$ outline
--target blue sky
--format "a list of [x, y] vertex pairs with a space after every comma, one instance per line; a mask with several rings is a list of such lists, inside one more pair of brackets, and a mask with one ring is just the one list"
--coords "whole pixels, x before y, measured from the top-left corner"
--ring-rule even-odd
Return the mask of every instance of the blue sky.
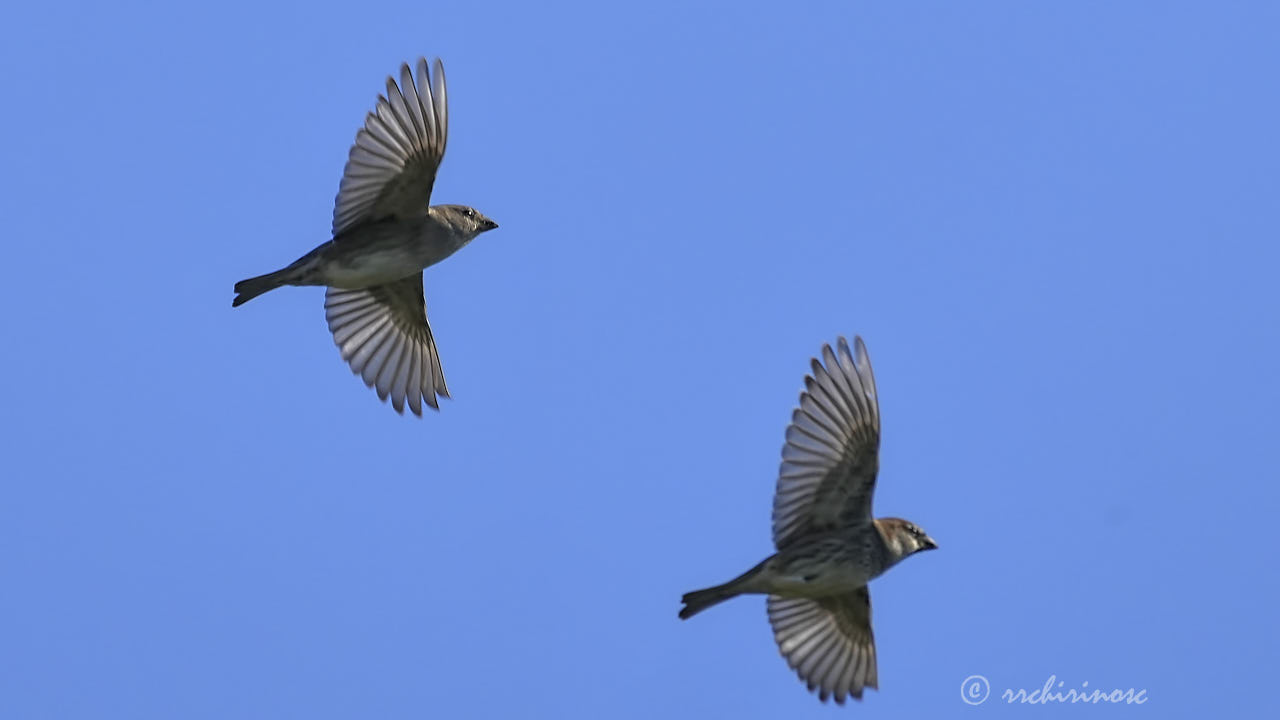
[[[1273, 520], [1280, 505], [1275, 457], [1280, 168], [1279, 9], [1272, 3], [835, 3], [797, 8], [671, 4], [223, 4], [197, 8], [12, 3], [2, 11], [4, 184], [9, 352], [4, 353], [4, 480], [0, 492], [0, 715], [7, 718], [790, 717], [1085, 716], [1102, 708], [964, 706], [960, 682], [981, 673], [995, 690], [1039, 687], [1053, 674], [1068, 687], [1145, 688], [1148, 704], [1108, 710], [1113, 716], [1184, 717], [1265, 712], [1280, 659]], [[760, 598], [741, 598], [683, 624], [676, 617], [680, 593], [730, 578], [770, 553], [769, 506], [785, 428], [811, 357], [827, 340], [863, 335], [877, 371], [884, 428], [877, 512], [918, 521], [943, 548], [907, 562], [871, 585], [882, 689], [854, 708], [822, 707], [777, 656]], [[450, 83], [451, 141], [432, 200], [473, 204], [502, 225], [426, 274], [427, 300], [453, 399], [424, 420], [397, 416], [349, 373], [325, 328], [321, 289], [284, 289], [232, 311], [232, 283], [285, 264], [328, 238], [332, 204], [349, 145], [387, 74], [419, 54], [444, 58]]]

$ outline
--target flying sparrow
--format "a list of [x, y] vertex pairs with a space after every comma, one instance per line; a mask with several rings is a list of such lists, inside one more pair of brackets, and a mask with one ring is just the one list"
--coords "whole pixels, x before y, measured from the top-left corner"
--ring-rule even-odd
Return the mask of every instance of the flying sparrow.
[[459, 205], [428, 206], [435, 176], [444, 154], [449, 129], [443, 64], [436, 59], [432, 78], [424, 58], [418, 58], [415, 77], [406, 63], [400, 67], [400, 84], [388, 76], [385, 96], [380, 95], [351, 148], [335, 204], [331, 239], [281, 270], [236, 283], [233, 308], [280, 286], [326, 286], [326, 319], [343, 358], [384, 401], [389, 397], [396, 411], [402, 413], [406, 403], [415, 415], [421, 416], [423, 402], [438, 410], [437, 396], [449, 397], [425, 307], [422, 270], [445, 259], [496, 224], [473, 208]]
[[880, 419], [876, 389], [869, 357], [861, 337], [855, 337], [853, 354], [844, 338], [839, 339], [836, 350], [825, 344], [821, 362], [815, 358], [787, 432], [773, 506], [773, 539], [778, 552], [747, 572], [725, 584], [684, 594], [680, 618], [686, 619], [711, 606], [742, 594], [767, 594], [767, 611], [780, 652], [797, 674], [824, 702], [831, 698], [842, 705], [848, 695], [860, 700], [865, 687], [877, 688], [877, 669], [867, 584], [909, 555], [938, 547], [934, 540], [913, 523], [897, 518], [872, 518], [871, 503], [878, 467]]

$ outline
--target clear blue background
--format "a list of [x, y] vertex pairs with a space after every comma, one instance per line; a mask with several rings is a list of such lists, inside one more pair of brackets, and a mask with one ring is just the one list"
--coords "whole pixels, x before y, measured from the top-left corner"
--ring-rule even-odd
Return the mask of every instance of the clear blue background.
[[[1280, 11], [1274, 3], [1007, 2], [804, 6], [653, 4], [220, 3], [193, 10], [156, 4], [8, 5], [1, 15], [5, 338], [0, 548], [0, 718], [799, 717], [1083, 716], [1101, 708], [964, 706], [960, 681], [982, 673], [995, 690], [1041, 687], [1051, 674], [1071, 687], [1147, 689], [1149, 703], [1109, 713], [1160, 718], [1270, 712], [1280, 660], [1275, 535], [1280, 194]], [[784, 429], [812, 354], [839, 334], [865, 336], [878, 374], [884, 427], [878, 513], [910, 517], [942, 545], [872, 584], [882, 690], [843, 710], [816, 702], [777, 656], [760, 598], [742, 598], [684, 624], [675, 618], [681, 592], [727, 579], [770, 553], [769, 507]], [[395, 415], [342, 364], [324, 324], [321, 289], [284, 289], [232, 311], [232, 283], [285, 264], [328, 238], [333, 198], [350, 143], [387, 74], [421, 53], [447, 62], [453, 133], [433, 201], [473, 203], [502, 226], [426, 274], [428, 304], [454, 400], [423, 420]]]

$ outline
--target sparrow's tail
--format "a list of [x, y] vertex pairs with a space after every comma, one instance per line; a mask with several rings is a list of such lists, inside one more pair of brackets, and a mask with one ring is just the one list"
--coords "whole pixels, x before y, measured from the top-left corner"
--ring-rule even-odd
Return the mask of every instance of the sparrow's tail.
[[290, 278], [293, 269], [292, 266], [281, 270], [241, 281], [235, 284], [234, 291], [238, 294], [233, 300], [233, 307], [237, 307], [260, 295], [290, 283]]
[[681, 619], [687, 619], [706, 609], [744, 593], [761, 591], [751, 586], [751, 582], [760, 574], [768, 561], [766, 560], [742, 575], [726, 583], [712, 587], [687, 593], [682, 596], [683, 607], [678, 614]]

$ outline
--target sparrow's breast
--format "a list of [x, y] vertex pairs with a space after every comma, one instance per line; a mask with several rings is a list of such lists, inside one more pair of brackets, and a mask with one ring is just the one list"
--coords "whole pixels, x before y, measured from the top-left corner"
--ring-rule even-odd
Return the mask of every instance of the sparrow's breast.
[[773, 592], [783, 595], [817, 597], [850, 592], [866, 585], [878, 572], [863, 544], [842, 536], [834, 534], [828, 537], [815, 539], [779, 553], [771, 573]]
[[388, 283], [417, 273], [435, 262], [437, 253], [430, 243], [424, 241], [421, 222], [411, 224], [392, 221], [383, 221], [354, 229], [333, 241], [326, 249], [322, 270], [325, 284], [334, 287], [355, 289]]

